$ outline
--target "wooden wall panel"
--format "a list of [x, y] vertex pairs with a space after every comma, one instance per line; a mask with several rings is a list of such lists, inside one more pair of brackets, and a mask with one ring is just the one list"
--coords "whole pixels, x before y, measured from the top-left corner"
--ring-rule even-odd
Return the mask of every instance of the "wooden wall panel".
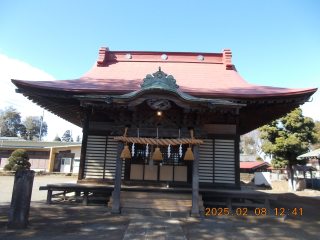
[[89, 135], [88, 138], [86, 154], [85, 161], [84, 174], [84, 178], [90, 178], [103, 179], [104, 171], [105, 158], [106, 144], [106, 136], [99, 136]]
[[202, 129], [207, 131], [209, 135], [210, 134], [236, 134], [236, 125], [217, 124], [216, 124], [205, 124], [202, 128]]
[[213, 183], [213, 140], [211, 139], [202, 139], [204, 143], [204, 144], [199, 146], [199, 182], [202, 183]]
[[[108, 136], [107, 143], [106, 159], [105, 166], [105, 179], [114, 179], [115, 177], [116, 164], [117, 154], [117, 141], [114, 140], [114, 137], [110, 136]], [[122, 179], [124, 179], [125, 162], [123, 159], [122, 170]]]
[[164, 165], [160, 166], [160, 173], [159, 180], [162, 181], [173, 181], [173, 166], [171, 165], [165, 166], [167, 165]]
[[235, 166], [234, 168], [235, 162], [235, 141], [231, 140], [215, 139], [214, 146], [214, 183], [217, 183], [222, 184], [224, 183], [229, 184], [235, 184]]
[[131, 164], [130, 175], [130, 179], [133, 180], [143, 180], [143, 165], [141, 164]]
[[[84, 174], [84, 178], [109, 179], [115, 179], [115, 173], [117, 153], [117, 142], [110, 136], [105, 136], [89, 135], [88, 138], [86, 154], [85, 163]], [[122, 180], [124, 177], [124, 164], [122, 164]]]
[[150, 170], [148, 165], [145, 165], [144, 180], [148, 180], [157, 181], [158, 173], [158, 165], [155, 165], [153, 166], [153, 170]]
[[174, 181], [178, 181], [187, 182], [187, 166], [174, 166]]

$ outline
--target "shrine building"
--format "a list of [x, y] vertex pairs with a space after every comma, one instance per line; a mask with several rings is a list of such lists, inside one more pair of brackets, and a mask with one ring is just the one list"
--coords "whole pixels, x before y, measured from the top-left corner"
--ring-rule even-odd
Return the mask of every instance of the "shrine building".
[[[158, 52], [136, 51], [112, 51], [105, 47], [100, 47], [98, 59], [90, 70], [78, 79], [51, 81], [39, 81], [11, 80], [17, 88], [16, 92], [22, 94], [36, 104], [83, 129], [83, 138], [80, 161], [78, 184], [97, 184], [114, 185], [115, 198], [119, 197], [121, 185], [132, 186], [170, 186], [170, 188], [192, 188], [192, 200], [196, 201], [199, 188], [208, 189], [220, 188], [227, 189], [240, 189], [239, 141], [241, 135], [266, 124], [283, 116], [306, 102], [317, 88], [283, 88], [264, 86], [248, 83], [240, 76], [232, 62], [232, 54], [230, 50], [224, 50], [220, 53]], [[195, 216], [199, 210], [192, 210]], [[115, 212], [119, 209], [118, 205], [114, 207]]]

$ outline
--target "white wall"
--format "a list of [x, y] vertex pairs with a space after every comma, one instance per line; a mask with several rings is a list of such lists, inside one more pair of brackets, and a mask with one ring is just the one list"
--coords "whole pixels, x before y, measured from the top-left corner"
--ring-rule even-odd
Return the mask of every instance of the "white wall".
[[255, 185], [260, 185], [265, 184], [263, 185], [269, 186], [271, 185], [270, 176], [270, 172], [255, 172], [254, 175], [254, 181]]

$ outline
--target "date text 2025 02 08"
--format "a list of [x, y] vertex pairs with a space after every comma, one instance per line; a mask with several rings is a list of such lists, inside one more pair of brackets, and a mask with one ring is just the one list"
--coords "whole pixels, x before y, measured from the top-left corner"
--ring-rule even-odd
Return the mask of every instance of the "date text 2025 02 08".
[[[266, 216], [267, 212], [266, 208], [255, 208], [254, 213], [250, 212], [248, 212], [248, 208], [237, 208], [235, 212], [236, 213], [230, 213], [229, 208], [206, 208], [205, 210], [206, 214], [204, 215], [208, 216], [212, 215], [213, 216], [223, 216], [223, 215], [227, 216], [231, 215], [242, 216], [256, 215], [257, 216]], [[285, 208], [276, 208], [272, 210], [274, 210], [276, 216], [294, 215], [298, 215], [298, 214], [302, 215], [302, 208], [296, 209], [298, 208], [295, 208], [290, 211], [290, 209], [288, 209], [287, 213]]]

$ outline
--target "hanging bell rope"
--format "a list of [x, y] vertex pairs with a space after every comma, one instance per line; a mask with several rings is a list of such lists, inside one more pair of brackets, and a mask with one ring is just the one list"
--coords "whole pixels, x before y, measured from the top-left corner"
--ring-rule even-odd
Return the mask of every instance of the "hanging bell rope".
[[192, 144], [194, 144], [194, 133], [192, 128], [190, 131], [191, 134]]
[[191, 149], [192, 144], [193, 146], [194, 140], [193, 133], [193, 129], [190, 130], [191, 136], [191, 140], [192, 140], [190, 144], [189, 143], [189, 148], [188, 148], [184, 158], [184, 160], [194, 160], [194, 155]]
[[163, 159], [161, 151], [160, 153], [160, 148], [156, 148], [154, 154], [153, 152], [152, 160], [158, 161], [162, 161]]
[[125, 131], [123, 136], [124, 138], [125, 140], [126, 138], [128, 127], [125, 127]]
[[125, 140], [127, 140], [126, 136], [128, 128], [127, 126], [125, 129], [125, 132], [123, 136], [124, 141], [126, 145], [125, 145], [123, 150], [120, 156], [120, 158], [131, 158], [131, 154], [129, 149], [127, 145], [127, 141]]
[[124, 146], [124, 148], [120, 156], [120, 158], [131, 158], [131, 154], [128, 146]]
[[156, 143], [157, 146], [155, 150], [155, 151], [152, 156], [152, 160], [158, 161], [162, 161], [163, 159], [162, 155], [160, 151], [160, 148], [158, 146], [159, 141], [158, 140], [158, 126], [157, 128], [157, 143], [156, 141], [157, 145]]

